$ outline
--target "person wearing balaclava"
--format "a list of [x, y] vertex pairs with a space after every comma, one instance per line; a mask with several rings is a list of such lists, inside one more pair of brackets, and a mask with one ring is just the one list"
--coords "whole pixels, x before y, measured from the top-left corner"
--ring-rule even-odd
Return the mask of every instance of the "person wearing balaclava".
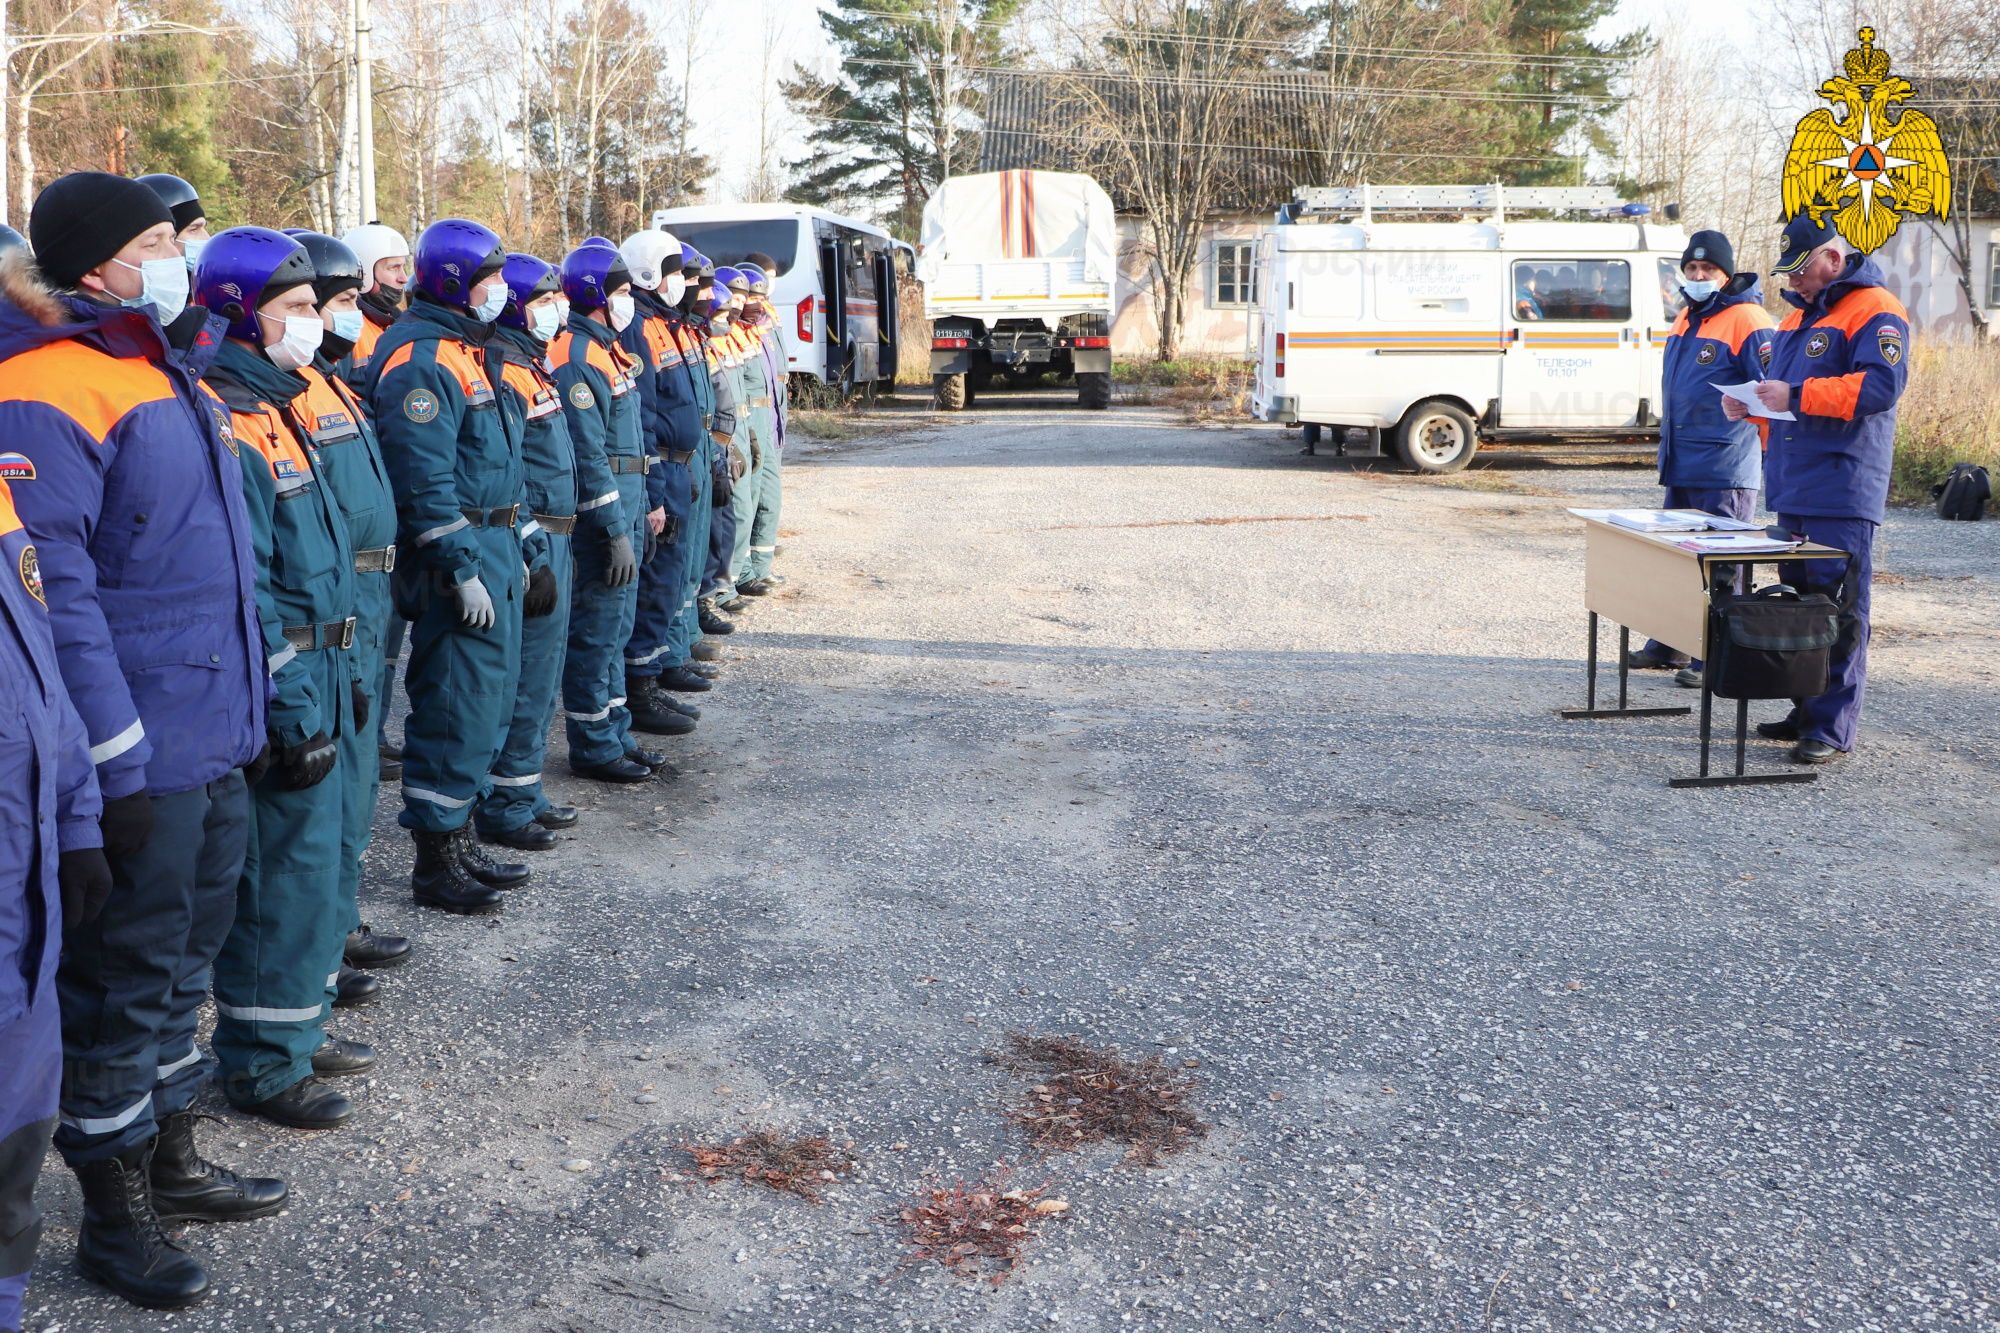
[[[239, 1178], [195, 1152], [193, 1099], [211, 1067], [195, 1044], [208, 969], [231, 926], [245, 850], [249, 787], [266, 765], [267, 652], [257, 609], [257, 570], [236, 442], [225, 409], [197, 382], [221, 344], [216, 337], [174, 354], [163, 330], [188, 308], [189, 277], [171, 210], [148, 186], [113, 174], [81, 171], [52, 180], [35, 201], [30, 228], [35, 261], [16, 251], [0, 265], [0, 438], [33, 469], [34, 480], [13, 486], [15, 507], [33, 545], [63, 682], [82, 720], [104, 805], [99, 828], [115, 886], [100, 915], [67, 925], [58, 976], [65, 1070], [55, 1145], [78, 1178], [83, 1198], [77, 1246], [80, 1270], [128, 1300], [154, 1309], [195, 1305], [209, 1293], [208, 1275], [165, 1231], [167, 1222], [265, 1216], [286, 1202], [282, 1181]], [[70, 848], [82, 829], [58, 831]]]

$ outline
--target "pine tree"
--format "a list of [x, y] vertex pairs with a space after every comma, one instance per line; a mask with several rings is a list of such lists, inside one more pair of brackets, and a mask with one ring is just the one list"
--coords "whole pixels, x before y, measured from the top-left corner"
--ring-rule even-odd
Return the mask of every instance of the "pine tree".
[[1518, 0], [1508, 24], [1508, 46], [1524, 61], [1505, 89], [1525, 100], [1517, 124], [1516, 152], [1522, 157], [1552, 159], [1538, 166], [1524, 165], [1507, 175], [1515, 183], [1582, 184], [1586, 150], [1613, 151], [1607, 124], [1619, 105], [1613, 88], [1625, 62], [1645, 53], [1652, 41], [1644, 28], [1609, 42], [1592, 42], [1590, 32], [1617, 9], [1617, 0]]

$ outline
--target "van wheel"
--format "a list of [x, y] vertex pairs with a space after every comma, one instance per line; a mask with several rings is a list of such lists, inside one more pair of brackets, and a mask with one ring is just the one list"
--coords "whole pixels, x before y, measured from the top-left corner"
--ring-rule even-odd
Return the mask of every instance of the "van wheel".
[[1439, 474], [1464, 470], [1477, 448], [1477, 433], [1472, 417], [1459, 407], [1444, 400], [1430, 400], [1418, 404], [1407, 413], [1398, 427], [1396, 442], [1397, 453], [1404, 463], [1420, 473]]
[[961, 411], [967, 406], [966, 378], [963, 374], [951, 375], [933, 375], [935, 408], [942, 411]]
[[1110, 374], [1103, 372], [1078, 372], [1076, 376], [1079, 406], [1091, 410], [1103, 410], [1109, 408], [1111, 401]]

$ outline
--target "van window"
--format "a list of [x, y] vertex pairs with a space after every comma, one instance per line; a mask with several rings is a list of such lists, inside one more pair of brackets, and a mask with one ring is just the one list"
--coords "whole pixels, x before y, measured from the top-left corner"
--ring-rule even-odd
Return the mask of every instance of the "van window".
[[1670, 326], [1676, 321], [1680, 312], [1686, 306], [1686, 298], [1680, 283], [1678, 261], [1669, 259], [1660, 259], [1658, 263], [1661, 300], [1664, 321]]
[[1548, 320], [1573, 321], [1625, 321], [1631, 317], [1631, 277], [1629, 264], [1623, 260], [1553, 258], [1516, 261], [1513, 266], [1513, 305], [1516, 318], [1523, 321]]
[[693, 246], [719, 266], [739, 264], [753, 254], [763, 254], [775, 261], [774, 277], [785, 275], [796, 262], [801, 221], [796, 218], [670, 222], [665, 227], [676, 239]]

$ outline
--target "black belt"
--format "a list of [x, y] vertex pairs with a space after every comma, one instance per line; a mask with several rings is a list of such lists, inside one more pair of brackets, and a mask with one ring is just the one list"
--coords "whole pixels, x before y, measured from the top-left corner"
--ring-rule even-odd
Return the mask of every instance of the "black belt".
[[331, 648], [347, 649], [352, 647], [355, 618], [350, 617], [344, 620], [322, 624], [283, 627], [282, 633], [287, 643], [299, 653]]
[[650, 460], [642, 457], [634, 458], [611, 456], [608, 461], [612, 474], [642, 473], [648, 470]]
[[686, 465], [690, 463], [694, 455], [694, 450], [670, 450], [669, 455], [671, 462], [678, 465]]
[[516, 520], [520, 505], [514, 505], [501, 508], [496, 508], [489, 511], [475, 508], [461, 509], [461, 513], [471, 527], [512, 527]]
[[391, 573], [395, 567], [396, 548], [391, 545], [386, 547], [355, 551], [355, 573]]
[[536, 513], [532, 516], [542, 529], [554, 535], [572, 535], [577, 521], [575, 515], [557, 516]]

